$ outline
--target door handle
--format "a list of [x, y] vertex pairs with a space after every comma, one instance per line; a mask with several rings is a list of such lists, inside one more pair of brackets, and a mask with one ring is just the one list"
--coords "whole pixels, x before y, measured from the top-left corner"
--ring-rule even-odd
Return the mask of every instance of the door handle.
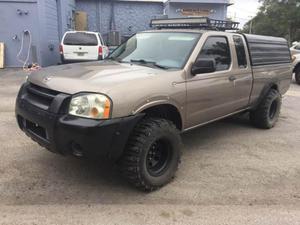
[[230, 79], [228, 80], [232, 82], [236, 80], [237, 78], [236, 77], [232, 75], [233, 76], [231, 76], [227, 79]]

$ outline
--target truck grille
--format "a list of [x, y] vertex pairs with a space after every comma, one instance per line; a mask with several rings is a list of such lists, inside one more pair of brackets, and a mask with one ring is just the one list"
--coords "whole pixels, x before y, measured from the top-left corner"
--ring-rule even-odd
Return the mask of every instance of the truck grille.
[[59, 92], [41, 87], [31, 83], [26, 87], [28, 97], [27, 100], [31, 102], [34, 105], [45, 110], [48, 110], [52, 102], [57, 95], [61, 93]]

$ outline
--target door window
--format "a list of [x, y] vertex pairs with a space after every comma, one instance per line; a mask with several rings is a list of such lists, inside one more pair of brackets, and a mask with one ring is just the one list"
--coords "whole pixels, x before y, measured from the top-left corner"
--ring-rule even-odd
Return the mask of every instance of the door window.
[[199, 58], [210, 58], [215, 59], [216, 65], [216, 71], [220, 71], [227, 70], [230, 68], [231, 62], [231, 57], [230, 50], [227, 38], [225, 37], [217, 36], [213, 36], [215, 37], [208, 37], [198, 57]]
[[237, 55], [238, 64], [239, 68], [246, 68], [247, 66], [247, 61], [245, 49], [244, 43], [242, 37], [240, 36], [234, 35], [233, 38]]

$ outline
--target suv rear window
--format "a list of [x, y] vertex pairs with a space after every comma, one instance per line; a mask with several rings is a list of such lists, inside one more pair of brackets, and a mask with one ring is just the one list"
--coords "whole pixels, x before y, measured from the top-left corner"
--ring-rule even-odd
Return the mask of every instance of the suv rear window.
[[79, 32], [75, 33], [67, 33], [64, 39], [63, 44], [66, 45], [76, 45], [93, 46], [97, 46], [98, 44], [97, 36], [94, 34]]

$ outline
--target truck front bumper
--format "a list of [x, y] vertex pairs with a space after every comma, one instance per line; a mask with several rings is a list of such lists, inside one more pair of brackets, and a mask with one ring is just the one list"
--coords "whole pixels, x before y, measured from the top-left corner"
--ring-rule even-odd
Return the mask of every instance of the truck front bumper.
[[[35, 141], [50, 151], [65, 155], [69, 154], [106, 157], [112, 159], [117, 159], [121, 156], [129, 136], [136, 123], [143, 117], [143, 115], [139, 115], [106, 120], [96, 120], [77, 117], [63, 113], [54, 113], [40, 108], [29, 99], [26, 89], [26, 84], [21, 89], [17, 98], [15, 111], [18, 124], [21, 130], [24, 132]], [[62, 100], [60, 105], [63, 105]]]

